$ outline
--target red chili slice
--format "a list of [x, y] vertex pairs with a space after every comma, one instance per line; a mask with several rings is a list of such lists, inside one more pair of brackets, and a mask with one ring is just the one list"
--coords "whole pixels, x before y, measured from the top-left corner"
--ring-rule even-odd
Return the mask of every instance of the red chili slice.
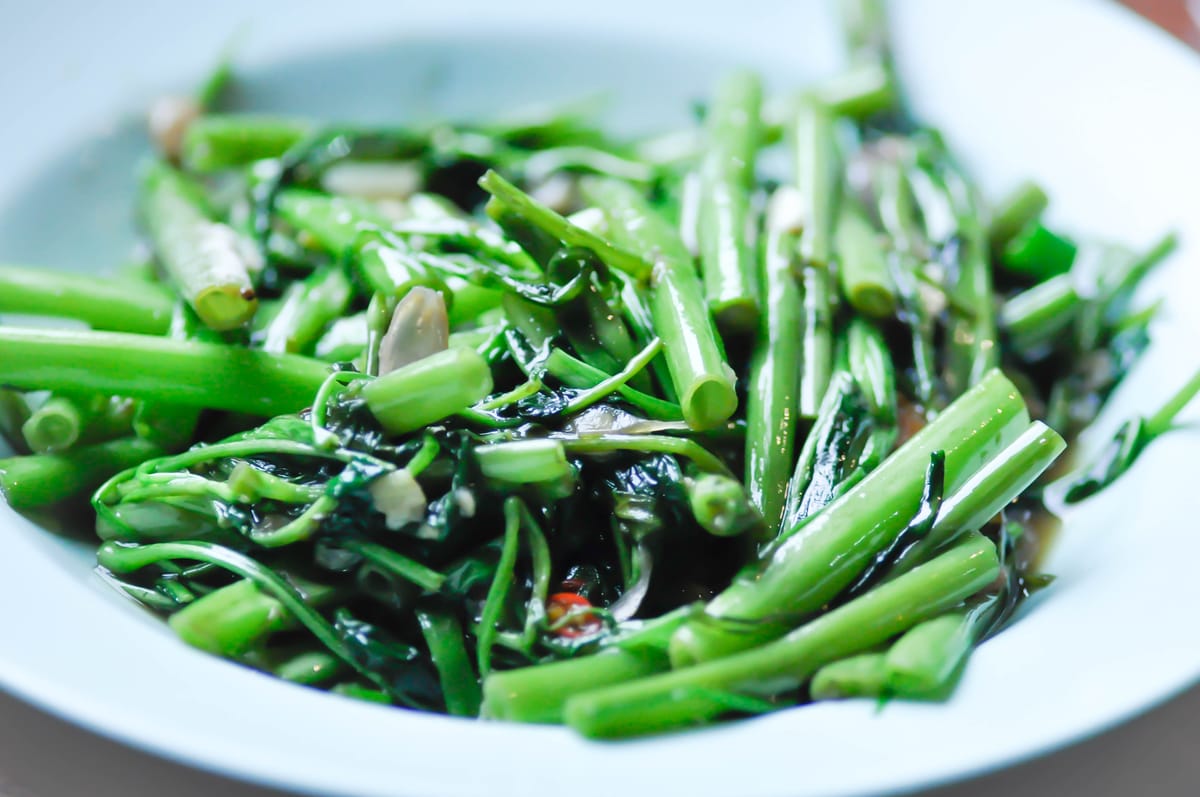
[[560, 592], [552, 595], [547, 599], [546, 612], [548, 623], [553, 627], [571, 612], [572, 616], [563, 624], [555, 628], [555, 632], [559, 637], [574, 638], [593, 634], [600, 630], [602, 623], [599, 617], [587, 610], [593, 607], [588, 599], [576, 593], [570, 592]]

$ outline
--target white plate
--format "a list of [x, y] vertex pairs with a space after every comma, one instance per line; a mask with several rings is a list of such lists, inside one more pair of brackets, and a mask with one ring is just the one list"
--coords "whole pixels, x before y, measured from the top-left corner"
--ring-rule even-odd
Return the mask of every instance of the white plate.
[[[187, 649], [156, 621], [115, 596], [90, 573], [90, 549], [53, 537], [0, 506], [0, 685], [83, 725], [187, 763], [286, 788], [353, 795], [471, 795], [685, 793], [696, 795], [858, 794], [910, 789], [995, 767], [1089, 734], [1169, 696], [1200, 676], [1200, 579], [1194, 577], [1200, 495], [1194, 480], [1195, 433], [1178, 433], [1158, 443], [1117, 487], [1070, 515], [1049, 566], [1060, 578], [1012, 628], [979, 650], [956, 697], [946, 706], [828, 704], [692, 733], [628, 743], [594, 745], [560, 729], [473, 723], [366, 705], [287, 685]], [[635, 2], [309, 2], [213, 0], [190, 4], [55, 1], [27, 5], [0, 29], [0, 98], [6, 119], [0, 130], [0, 257], [82, 269], [107, 267], [124, 252], [136, 140], [112, 132], [163, 85], [183, 85], [203, 74], [232, 31], [242, 30], [252, 98], [278, 107], [371, 118], [486, 113], [532, 98], [559, 99], [602, 86], [617, 89], [619, 121], [644, 128], [671, 122], [729, 64], [760, 66], [780, 87], [831, 71], [839, 47], [825, 5], [760, 2], [718, 5]], [[918, 111], [945, 131], [993, 193], [1031, 175], [1050, 187], [1056, 219], [1075, 230], [1144, 243], [1170, 226], [1188, 243], [1155, 281], [1168, 298], [1152, 352], [1129, 380], [1101, 427], [1110, 430], [1124, 413], [1151, 406], [1197, 367], [1197, 187], [1200, 183], [1200, 65], [1185, 50], [1111, 5], [1033, 0], [956, 3], [925, 0], [896, 4], [896, 33], [902, 71]], [[297, 54], [295, 66], [269, 68]]]

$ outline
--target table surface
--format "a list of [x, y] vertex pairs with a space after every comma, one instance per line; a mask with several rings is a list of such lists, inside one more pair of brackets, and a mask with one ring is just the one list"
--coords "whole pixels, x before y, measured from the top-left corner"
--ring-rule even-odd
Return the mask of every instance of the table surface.
[[[1200, 685], [1177, 698], [1121, 726], [1057, 752], [980, 778], [925, 792], [925, 797], [1009, 797], [1015, 794], [1053, 794], [1116, 797], [1142, 793], [1154, 797], [1192, 797], [1200, 792], [1200, 757], [1195, 754], [1196, 739], [1200, 739]], [[70, 725], [0, 692], [0, 797], [138, 797], [168, 792], [174, 797], [289, 797], [283, 792], [243, 784], [159, 759]], [[1200, 47], [1200, 33], [1182, 0], [1124, 0], [1125, 4], [1196, 47]], [[1193, 12], [1200, 16], [1200, 0], [1192, 0]]]

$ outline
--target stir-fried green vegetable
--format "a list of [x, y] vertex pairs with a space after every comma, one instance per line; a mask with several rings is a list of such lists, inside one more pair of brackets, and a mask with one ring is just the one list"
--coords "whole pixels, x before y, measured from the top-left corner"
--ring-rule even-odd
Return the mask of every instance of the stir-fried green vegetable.
[[[1153, 309], [1133, 304], [1138, 284], [1175, 246], [1171, 235], [1142, 255], [1047, 227], [1047, 195], [1031, 182], [989, 206], [944, 142], [903, 107], [877, 2], [847, 2], [848, 71], [789, 97], [784, 127], [764, 121], [761, 79], [741, 70], [720, 81], [698, 127], [642, 142], [611, 136], [577, 107], [497, 123], [406, 128], [323, 127], [307, 120], [205, 111], [218, 88], [154, 127], [163, 152], [141, 171], [138, 216], [154, 262], [138, 279], [105, 279], [0, 265], [0, 312], [72, 319], [91, 329], [0, 325], [1, 491], [12, 508], [32, 511], [91, 496], [103, 573], [120, 589], [163, 616], [185, 643], [297, 683], [371, 701], [462, 716], [569, 725], [590, 737], [637, 735], [829, 698], [946, 699], [977, 645], [1000, 629], [1040, 579], [1036, 571], [1047, 472], [1146, 348]], [[1200, 390], [1195, 376], [1153, 416], [1130, 422], [1066, 494], [1080, 501], [1118, 478]], [[767, 172], [778, 154], [792, 163], [781, 175]]]

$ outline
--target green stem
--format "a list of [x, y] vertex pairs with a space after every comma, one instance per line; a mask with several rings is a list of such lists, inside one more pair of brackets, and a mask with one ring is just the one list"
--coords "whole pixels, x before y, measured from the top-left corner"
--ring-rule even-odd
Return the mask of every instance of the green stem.
[[610, 179], [586, 178], [580, 183], [586, 197], [605, 212], [613, 240], [655, 264], [650, 289], [650, 301], [656, 334], [663, 340], [666, 358], [685, 419], [694, 430], [713, 428], [728, 419], [738, 406], [733, 373], [725, 359], [722, 344], [703, 298], [703, 289], [690, 257], [672, 224], [653, 210], [637, 190], [626, 184]]
[[573, 477], [574, 471], [567, 459], [563, 445], [560, 441], [551, 439], [529, 439], [478, 446], [473, 450], [481, 473], [486, 477], [515, 484], [530, 484], [544, 482], [556, 482]]
[[269, 416], [295, 412], [307, 406], [329, 373], [327, 364], [294, 355], [273, 354], [228, 346], [120, 333], [0, 327], [0, 382], [29, 390], [80, 391], [158, 400], [165, 402]]
[[953, 685], [996, 609], [998, 598], [992, 596], [969, 607], [927, 620], [911, 628], [894, 643], [885, 655], [885, 675], [888, 692], [898, 697], [919, 699], [923, 697], [947, 693]]
[[[546, 372], [552, 375], [569, 387], [584, 390], [590, 390], [608, 382], [621, 375], [611, 376], [599, 369], [593, 367], [555, 347], [551, 352], [545, 363]], [[614, 390], [620, 397], [652, 419], [666, 421], [678, 421], [683, 419], [682, 409], [678, 405], [641, 392], [624, 384], [620, 384]]]
[[847, 331], [847, 358], [849, 370], [862, 390], [872, 416], [882, 423], [889, 424], [894, 423], [897, 413], [897, 398], [894, 368], [890, 351], [882, 334], [873, 324], [860, 318], [852, 320]]
[[1041, 187], [1029, 180], [1021, 183], [996, 205], [992, 212], [988, 233], [989, 241], [992, 252], [997, 253], [1002, 252], [1008, 243], [1024, 229], [1039, 218], [1048, 206], [1048, 198]]
[[326, 651], [308, 651], [293, 656], [273, 667], [271, 671], [276, 677], [289, 682], [312, 686], [326, 682], [340, 673], [343, 668], [342, 662]]
[[762, 536], [763, 518], [751, 503], [741, 482], [729, 476], [709, 473], [684, 481], [693, 515], [698, 525], [710, 534], [721, 537], [737, 536], [750, 532], [757, 538]]
[[802, 309], [800, 290], [793, 273], [795, 238], [789, 233], [773, 229], [769, 223], [761, 263], [762, 294], [764, 301], [758, 337], [751, 357], [745, 448], [745, 485], [751, 501], [763, 516], [768, 530], [776, 531], [782, 517], [789, 474], [792, 468], [797, 424], [796, 412], [799, 382], [796, 365], [800, 357], [800, 341], [795, 331], [801, 327]]
[[887, 696], [887, 673], [884, 654], [872, 652], [853, 655], [822, 666], [813, 676], [809, 688], [810, 697], [815, 701], [833, 700], [853, 698], [881, 698]]
[[154, 162], [142, 177], [141, 217], [161, 263], [183, 297], [207, 326], [218, 331], [236, 329], [248, 323], [257, 310], [257, 300], [251, 274], [262, 266], [257, 251], [228, 226], [210, 220], [199, 188], [166, 164]]
[[306, 121], [250, 114], [205, 114], [189, 124], [183, 142], [181, 161], [186, 171], [206, 173], [248, 165], [259, 160], [279, 157], [310, 133], [310, 124]]
[[22, 432], [31, 450], [43, 454], [63, 452], [77, 445], [101, 442], [130, 434], [135, 408], [134, 402], [124, 398], [55, 393], [31, 414], [22, 427]]
[[716, 660], [618, 685], [586, 692], [568, 699], [563, 713], [567, 723], [585, 736], [596, 738], [643, 735], [710, 720], [724, 712], [725, 703], [712, 695], [710, 689], [753, 696], [775, 694], [801, 684], [824, 664], [873, 648], [927, 618], [934, 617], [979, 591], [996, 577], [1000, 569], [994, 545], [978, 534], [900, 579], [878, 587], [782, 637], [759, 648]]
[[335, 256], [341, 256], [372, 233], [389, 228], [391, 221], [379, 212], [371, 202], [359, 198], [332, 196], [305, 189], [290, 188], [279, 193], [273, 205], [276, 214], [294, 228], [304, 233], [325, 251]]
[[446, 578], [443, 574], [380, 544], [355, 540], [347, 540], [340, 544], [343, 548], [358, 554], [368, 561], [392, 574], [413, 584], [428, 592], [437, 592], [441, 590]]
[[415, 613], [423, 635], [438, 673], [448, 713], [455, 716], [474, 717], [479, 716], [482, 697], [479, 680], [472, 668], [466, 649], [461, 623], [455, 615], [447, 611], [428, 609], [418, 609]]
[[966, 313], [957, 313], [952, 310], [952, 319], [947, 332], [950, 349], [950, 360], [946, 381], [952, 396], [975, 384], [991, 369], [999, 363], [1000, 355], [995, 316], [991, 266], [983, 230], [976, 218], [965, 221], [962, 236], [962, 251], [959, 265], [960, 273], [948, 296], [951, 306], [965, 308]]
[[563, 707], [572, 696], [594, 689], [635, 680], [668, 669], [666, 656], [651, 649], [640, 649], [636, 652], [610, 648], [597, 654], [491, 674], [484, 680], [482, 716], [507, 721], [546, 724], [563, 722]]
[[1152, 439], [1168, 431], [1181, 411], [1191, 402], [1200, 391], [1200, 371], [1198, 371], [1182, 387], [1165, 402], [1163, 406], [1148, 419], [1144, 426], [1144, 433], [1148, 439]]
[[289, 286], [275, 315], [265, 331], [261, 347], [264, 351], [280, 353], [307, 353], [328, 326], [344, 314], [353, 296], [353, 287], [341, 268], [327, 268], [318, 270], [304, 279]]
[[1073, 322], [1080, 303], [1072, 278], [1068, 273], [1050, 278], [1008, 299], [1002, 307], [999, 318], [1000, 324], [1019, 346], [1026, 347], [1050, 341]]
[[667, 453], [691, 459], [703, 472], [725, 475], [731, 475], [724, 463], [694, 440], [656, 435], [633, 435], [605, 433], [601, 435], [587, 435], [575, 437], [556, 435], [554, 439], [561, 440], [567, 451], [580, 454], [600, 454], [618, 451], [632, 451], [654, 453]]
[[761, 137], [760, 109], [762, 90], [758, 77], [749, 71], [738, 71], [728, 75], [719, 83], [707, 117], [709, 144], [701, 169], [698, 239], [706, 297], [719, 328], [733, 332], [751, 331], [756, 327], [759, 309], [754, 250], [747, 232], [750, 213], [750, 192], [754, 178], [754, 164]]
[[[998, 371], [993, 371], [958, 399], [855, 486], [791, 533], [787, 528], [760, 567], [740, 575], [706, 607], [707, 620], [689, 622], [676, 633], [671, 644], [672, 661], [682, 664], [719, 657], [779, 635], [838, 596], [899, 534], [918, 510], [925, 485], [925, 472], [933, 451], [945, 451], [945, 485], [950, 492], [1029, 426], [1028, 415], [1019, 391]], [[746, 628], [721, 623], [722, 619], [750, 625]]]
[[853, 203], [846, 201], [842, 205], [835, 233], [840, 282], [843, 294], [852, 307], [865, 315], [877, 318], [885, 318], [895, 314], [897, 303], [896, 289], [879, 236], [862, 211]]
[[840, 162], [832, 119], [827, 108], [811, 95], [801, 99], [794, 121], [794, 142], [796, 185], [799, 189], [801, 228], [799, 251], [801, 258], [808, 264], [827, 268], [832, 256], [835, 221], [838, 217], [838, 202], [840, 191]]
[[366, 384], [361, 391], [368, 407], [388, 432], [398, 435], [413, 431], [446, 418], [468, 408], [488, 395], [493, 387], [492, 376], [486, 361], [472, 349], [448, 349], [409, 364]]
[[818, 415], [823, 398], [828, 388], [833, 369], [833, 314], [831, 276], [825, 267], [810, 264], [804, 266], [802, 272], [802, 292], [803, 312], [800, 333], [800, 368], [798, 394], [798, 411], [801, 418], [814, 418]]
[[889, 70], [881, 64], [864, 62], [852, 66], [843, 72], [823, 81], [814, 88], [816, 96], [833, 114], [857, 119], [863, 119], [894, 107], [897, 102], [897, 88]]
[[948, 493], [928, 534], [898, 558], [891, 571], [893, 575], [902, 573], [929, 557], [939, 548], [954, 539], [957, 535], [979, 529], [1029, 487], [1057, 458], [1066, 448], [1066, 443], [1060, 435], [1039, 421], [1032, 423], [1008, 445], [985, 463], [959, 486]]
[[564, 410], [564, 414], [575, 414], [606, 398], [629, 382], [643, 371], [662, 349], [662, 341], [656, 337], [644, 349], [633, 356], [619, 372], [603, 380], [570, 401]]
[[514, 213], [568, 246], [578, 247], [590, 251], [611, 268], [625, 272], [640, 280], [648, 277], [651, 270], [650, 262], [623, 246], [620, 241], [611, 242], [596, 234], [575, 225], [554, 211], [540, 203], [493, 171], [489, 171], [480, 180], [480, 186]]
[[31, 509], [55, 503], [93, 489], [115, 474], [161, 455], [162, 451], [151, 442], [132, 437], [128, 437], [56, 454], [20, 456], [0, 460], [0, 491], [14, 509]]
[[213, 654], [230, 658], [237, 658], [245, 654], [272, 632], [281, 630], [289, 626], [290, 615], [279, 600], [262, 592], [252, 580], [244, 579], [216, 590], [191, 603], [168, 618], [168, 625], [188, 644]]
[[0, 313], [71, 318], [81, 321], [97, 329], [159, 335], [166, 332], [170, 324], [173, 301], [169, 293], [160, 286], [134, 280], [104, 278], [45, 269], [0, 265]]
[[491, 670], [492, 651], [495, 644], [502, 612], [514, 579], [514, 574], [519, 548], [519, 539], [522, 522], [521, 503], [518, 497], [508, 497], [503, 506], [505, 525], [502, 546], [494, 577], [486, 595], [480, 614], [479, 626], [476, 636], [477, 667], [481, 675], [486, 679]]

